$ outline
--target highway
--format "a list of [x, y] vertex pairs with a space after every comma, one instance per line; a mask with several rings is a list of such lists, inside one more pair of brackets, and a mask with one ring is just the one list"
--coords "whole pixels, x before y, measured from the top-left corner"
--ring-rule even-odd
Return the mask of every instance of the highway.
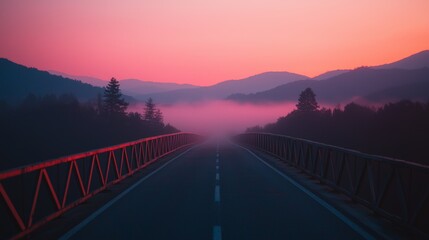
[[215, 144], [203, 144], [189, 150], [161, 166], [91, 215], [85, 220], [63, 235], [62, 239], [217, 239], [363, 239], [371, 237], [325, 202], [284, 175], [247, 150], [232, 144], [226, 144], [219, 146]]

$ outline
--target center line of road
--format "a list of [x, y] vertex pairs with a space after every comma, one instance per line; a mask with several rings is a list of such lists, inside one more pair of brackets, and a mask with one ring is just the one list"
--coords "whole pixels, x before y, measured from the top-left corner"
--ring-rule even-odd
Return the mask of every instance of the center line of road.
[[216, 185], [215, 188], [215, 193], [214, 200], [216, 203], [220, 202], [220, 189], [219, 185]]
[[214, 192], [215, 212], [216, 217], [215, 219], [215, 223], [213, 227], [213, 240], [220, 240], [222, 239], [220, 219], [220, 188], [219, 181], [220, 177], [219, 170], [219, 144], [217, 144], [216, 155], [216, 176], [215, 174], [216, 183]]
[[222, 239], [221, 234], [221, 227], [216, 225], [216, 226], [213, 227], [213, 240], [220, 240]]

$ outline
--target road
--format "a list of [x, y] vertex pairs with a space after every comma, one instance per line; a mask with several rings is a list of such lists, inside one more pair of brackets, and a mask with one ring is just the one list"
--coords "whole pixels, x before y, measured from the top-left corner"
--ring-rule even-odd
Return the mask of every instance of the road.
[[336, 215], [334, 210], [292, 182], [287, 177], [276, 171], [247, 150], [232, 144], [217, 146], [213, 144], [204, 144], [196, 147], [173, 159], [139, 182], [131, 189], [122, 194], [63, 236], [63, 239], [219, 239], [227, 240], [232, 239], [363, 239], [368, 237], [342, 216]]

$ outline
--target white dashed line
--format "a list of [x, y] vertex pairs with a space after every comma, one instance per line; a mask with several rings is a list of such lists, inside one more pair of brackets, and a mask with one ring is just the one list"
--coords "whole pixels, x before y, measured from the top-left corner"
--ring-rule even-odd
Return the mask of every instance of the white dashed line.
[[213, 240], [220, 240], [222, 239], [221, 234], [221, 227], [216, 225], [216, 226], [213, 227]]
[[220, 202], [220, 189], [219, 185], [217, 185], [215, 186], [215, 190], [214, 201], [216, 202]]
[[214, 203], [215, 201], [217, 208], [216, 206], [218, 217], [219, 218], [215, 221], [215, 225], [213, 227], [213, 240], [221, 240], [222, 238], [220, 222], [219, 215], [220, 207], [219, 209], [220, 203], [220, 188], [219, 181], [220, 177], [219, 170], [219, 144], [217, 144], [216, 155], [216, 176], [215, 174], [216, 183], [214, 193]]

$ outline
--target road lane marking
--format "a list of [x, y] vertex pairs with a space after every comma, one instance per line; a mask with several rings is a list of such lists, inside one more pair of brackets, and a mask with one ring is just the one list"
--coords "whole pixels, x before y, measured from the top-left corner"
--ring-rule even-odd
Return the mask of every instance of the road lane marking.
[[375, 239], [374, 237], [361, 227], [349, 219], [343, 214], [335, 208], [319, 197], [304, 187], [294, 180], [272, 166], [258, 156], [250, 150], [242, 146], [232, 143], [235, 145], [247, 151], [262, 163], [280, 175], [289, 182], [314, 200], [342, 221], [352, 229], [366, 239]]
[[220, 188], [219, 181], [220, 177], [219, 172], [219, 144], [217, 144], [216, 155], [216, 176], [215, 174], [216, 183], [214, 193], [214, 199], [216, 212], [217, 218], [216, 216], [215, 224], [213, 227], [213, 240], [221, 240], [222, 238], [220, 222]]
[[58, 239], [60, 240], [65, 240], [69, 239], [87, 225], [91, 222], [101, 214], [107, 209], [130, 192], [139, 185], [150, 177], [164, 168], [172, 162], [198, 146], [194, 146], [165, 163], [161, 166], [141, 179], [130, 187], [122, 192], [103, 206], [89, 216], [77, 225], [70, 230], [65, 234]]
[[214, 226], [213, 227], [213, 240], [220, 240], [222, 239], [221, 232], [221, 227], [216, 225]]
[[220, 202], [220, 186], [218, 185], [215, 186], [215, 190], [214, 201], [216, 202]]

